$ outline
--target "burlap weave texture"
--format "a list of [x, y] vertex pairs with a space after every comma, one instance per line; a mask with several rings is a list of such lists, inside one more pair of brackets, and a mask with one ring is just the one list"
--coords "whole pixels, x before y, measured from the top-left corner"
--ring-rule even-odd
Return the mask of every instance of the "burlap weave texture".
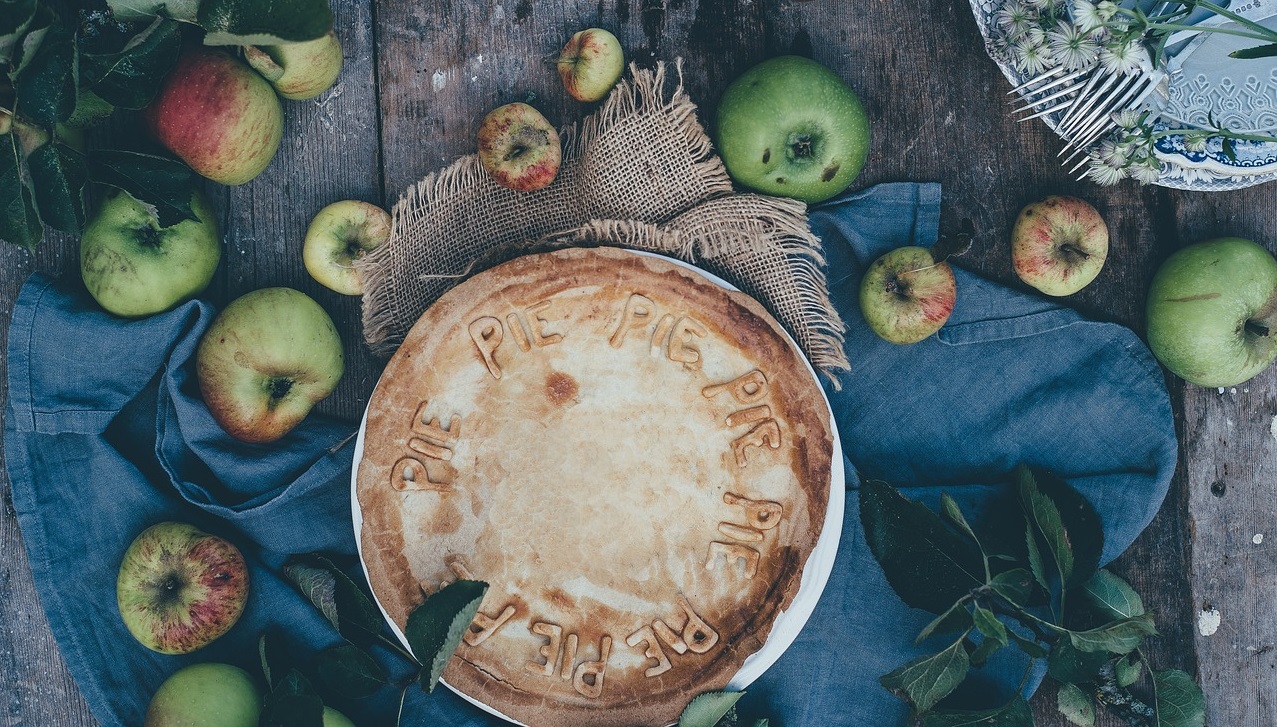
[[621, 81], [598, 111], [563, 132], [563, 165], [553, 184], [534, 192], [516, 192], [497, 185], [482, 168], [476, 155], [466, 156], [415, 184], [394, 206], [391, 239], [357, 263], [366, 284], [362, 312], [365, 341], [376, 352], [389, 355], [400, 343], [422, 312], [442, 294], [468, 276], [518, 254], [563, 245], [611, 245], [662, 253], [708, 269], [760, 300], [792, 334], [817, 369], [826, 374], [850, 368], [843, 349], [844, 325], [829, 300], [819, 240], [808, 230], [804, 203], [759, 195], [733, 193], [731, 182], [680, 81], [667, 93], [664, 66], [649, 70], [632, 69], [632, 80]]

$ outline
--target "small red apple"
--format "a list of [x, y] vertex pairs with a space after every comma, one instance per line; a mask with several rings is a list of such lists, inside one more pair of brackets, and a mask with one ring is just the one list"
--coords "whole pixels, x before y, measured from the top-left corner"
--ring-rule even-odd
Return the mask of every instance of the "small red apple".
[[1107, 226], [1098, 211], [1085, 200], [1069, 196], [1049, 196], [1022, 209], [1014, 225], [1011, 238], [1013, 267], [1020, 280], [1050, 296], [1064, 296], [1076, 293], [1095, 279], [1103, 267], [1109, 248], [1109, 236]]
[[556, 65], [567, 92], [578, 101], [593, 102], [603, 99], [620, 79], [624, 68], [624, 55], [618, 39], [609, 31], [599, 28], [590, 28], [574, 34], [562, 50]]
[[557, 175], [561, 162], [561, 143], [556, 130], [542, 114], [525, 103], [511, 103], [495, 109], [484, 118], [478, 132], [478, 152], [481, 164], [499, 185], [519, 191], [534, 191], [548, 186]]
[[223, 51], [201, 47], [185, 52], [167, 77], [154, 101], [141, 113], [148, 130], [158, 142], [189, 165], [198, 174], [221, 184], [236, 185], [246, 183], [261, 173], [274, 157], [282, 137], [283, 112], [281, 102], [270, 84], [244, 62]]
[[936, 262], [929, 250], [914, 245], [895, 249], [878, 258], [866, 271], [859, 292], [860, 307], [866, 322], [884, 340], [898, 344], [911, 344], [921, 341], [940, 329], [948, 319], [956, 303], [956, 281], [951, 267], [945, 262]]
[[245, 562], [239, 550], [229, 542], [184, 523], [163, 522], [145, 529], [126, 550], [117, 580], [117, 601], [122, 618], [129, 631], [146, 647], [164, 654], [185, 654], [200, 648], [227, 632], [237, 621], [246, 604], [249, 582]]

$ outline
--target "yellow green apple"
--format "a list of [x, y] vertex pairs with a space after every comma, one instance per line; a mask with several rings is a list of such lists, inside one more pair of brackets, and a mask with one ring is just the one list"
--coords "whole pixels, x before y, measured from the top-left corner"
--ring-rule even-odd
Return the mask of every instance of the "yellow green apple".
[[316, 97], [331, 87], [339, 76], [343, 61], [342, 48], [334, 32], [330, 31], [325, 35], [314, 40], [268, 46], [249, 46], [244, 49], [245, 60], [272, 84], [281, 97], [291, 100], [304, 100]]
[[257, 727], [262, 705], [262, 693], [247, 672], [237, 667], [219, 663], [200, 663], [183, 668], [167, 679], [152, 698], [145, 717], [144, 727]]
[[319, 211], [310, 223], [303, 244], [303, 261], [307, 270], [316, 281], [337, 292], [347, 295], [362, 295], [363, 282], [353, 262], [384, 244], [390, 238], [392, 221], [390, 215], [378, 206], [358, 200], [343, 200], [328, 205]]

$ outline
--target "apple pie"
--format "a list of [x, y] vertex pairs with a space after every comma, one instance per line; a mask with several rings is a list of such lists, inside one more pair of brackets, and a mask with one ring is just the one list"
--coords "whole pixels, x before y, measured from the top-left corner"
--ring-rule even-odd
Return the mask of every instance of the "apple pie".
[[777, 618], [792, 602], [829, 506], [833, 434], [830, 413], [813, 373], [779, 324], [753, 298], [715, 284], [694, 270], [655, 256], [604, 248], [566, 250], [517, 258], [460, 283], [423, 314], [386, 368], [368, 407], [356, 475], [361, 554], [376, 598], [401, 632], [413, 607], [454, 578], [483, 580], [490, 589], [443, 677], [449, 686], [509, 718], [531, 725], [668, 725], [697, 693], [723, 688], [767, 639]]

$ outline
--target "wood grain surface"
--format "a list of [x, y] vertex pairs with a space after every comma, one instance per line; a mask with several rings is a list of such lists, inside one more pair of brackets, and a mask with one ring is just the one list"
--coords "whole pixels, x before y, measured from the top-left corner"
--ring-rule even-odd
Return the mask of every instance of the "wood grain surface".
[[[1094, 284], [1067, 301], [1089, 316], [1143, 330], [1143, 297], [1158, 263], [1184, 244], [1215, 236], [1240, 234], [1277, 248], [1277, 197], [1273, 186], [1207, 195], [1125, 183], [1109, 190], [1073, 180], [1053, 161], [1061, 143], [1042, 124], [1011, 121], [1005, 95], [1009, 86], [986, 55], [967, 3], [953, 0], [813, 0], [333, 0], [346, 62], [337, 86], [317, 100], [287, 103], [284, 142], [272, 166], [253, 182], [235, 189], [215, 188], [228, 251], [211, 295], [219, 302], [266, 284], [296, 286], [319, 300], [339, 324], [348, 354], [348, 375], [323, 410], [353, 420], [362, 410], [382, 366], [361, 345], [357, 301], [332, 294], [309, 279], [301, 263], [300, 245], [308, 219], [326, 203], [352, 197], [389, 206], [410, 183], [474, 148], [476, 127], [486, 111], [507, 101], [530, 101], [553, 121], [568, 123], [591, 110], [566, 96], [550, 61], [573, 31], [594, 25], [612, 29], [639, 65], [682, 58], [686, 86], [708, 125], [718, 98], [731, 79], [765, 57], [789, 53], [808, 55], [836, 70], [864, 100], [874, 130], [870, 157], [856, 188], [886, 181], [938, 181], [944, 185], [943, 227], [953, 230], [968, 219], [977, 229], [976, 245], [959, 264], [1022, 290], [1010, 267], [1008, 233], [1020, 206], [1048, 194], [1078, 194], [1099, 206], [1113, 233], [1110, 261]], [[1208, 697], [1208, 724], [1218, 727], [1270, 727], [1277, 722], [1277, 623], [1272, 611], [1277, 588], [1277, 465], [1277, 370], [1270, 370], [1235, 390], [1206, 390], [1170, 381], [1181, 445], [1181, 467], [1159, 517], [1114, 568], [1134, 584], [1157, 615], [1160, 634], [1149, 654], [1158, 667], [1180, 667], [1199, 677]], [[44, 727], [95, 723], [58, 655], [35, 594], [6, 480], [0, 496], [0, 725]], [[32, 271], [76, 275], [77, 241], [58, 235], [33, 255], [0, 245], [0, 334], [5, 332], [19, 286]], [[1039, 726], [1064, 725], [1048, 688], [1034, 701]], [[1196, 617], [1202, 609], [1217, 609], [1223, 624], [1210, 636], [1199, 634]]]

